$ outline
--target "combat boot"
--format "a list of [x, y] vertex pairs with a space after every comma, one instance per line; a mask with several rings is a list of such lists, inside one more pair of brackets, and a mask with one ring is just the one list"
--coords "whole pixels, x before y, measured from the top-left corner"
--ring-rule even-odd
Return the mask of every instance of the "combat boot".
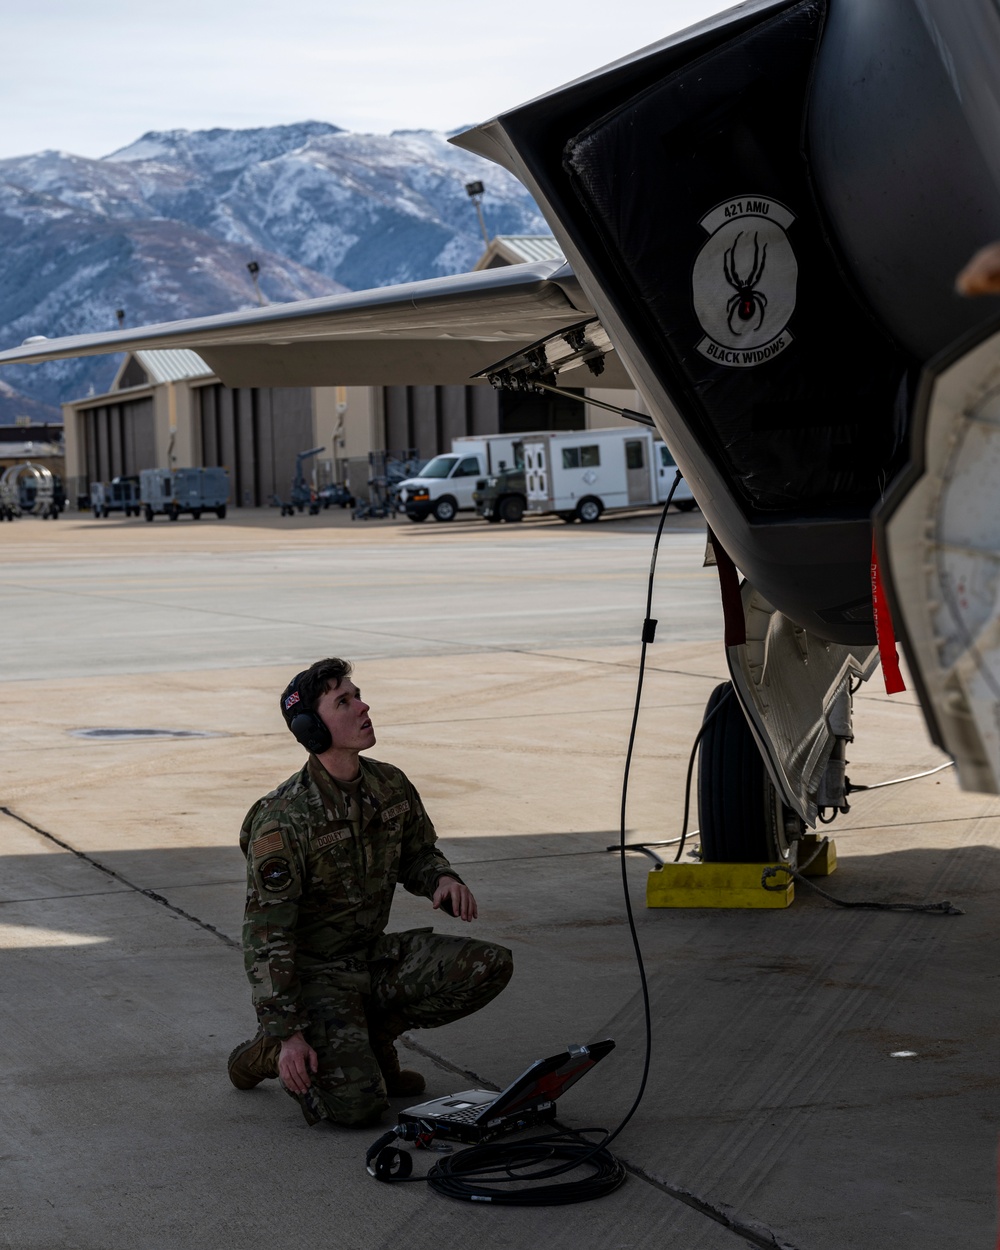
[[243, 1090], [252, 1089], [264, 1080], [278, 1078], [278, 1061], [281, 1044], [280, 1040], [267, 1036], [261, 1027], [254, 1038], [242, 1043], [233, 1050], [228, 1059], [228, 1072], [231, 1081], [236, 1088]]
[[387, 1092], [391, 1096], [411, 1096], [424, 1092], [426, 1085], [424, 1077], [416, 1071], [400, 1068], [399, 1060], [394, 1043], [406, 1025], [396, 1018], [375, 1016], [369, 1018], [369, 1041], [384, 1080]]

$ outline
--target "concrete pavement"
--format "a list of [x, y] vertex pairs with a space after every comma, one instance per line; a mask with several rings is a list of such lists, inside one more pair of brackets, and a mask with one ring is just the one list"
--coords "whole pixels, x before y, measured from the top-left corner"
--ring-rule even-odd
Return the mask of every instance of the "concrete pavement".
[[[994, 1234], [997, 1113], [996, 903], [1000, 885], [1000, 802], [959, 792], [951, 773], [856, 797], [853, 813], [834, 827], [842, 866], [827, 888], [850, 897], [951, 899], [967, 913], [955, 918], [839, 910], [803, 891], [788, 912], [663, 912], [642, 907], [648, 860], [630, 855], [627, 870], [650, 981], [655, 1043], [650, 1090], [616, 1147], [635, 1173], [623, 1189], [594, 1205], [533, 1211], [487, 1210], [446, 1202], [417, 1185], [381, 1187], [362, 1168], [370, 1133], [305, 1128], [295, 1105], [272, 1084], [242, 1095], [225, 1080], [224, 1057], [254, 1027], [237, 948], [244, 868], [234, 836], [249, 802], [299, 766], [301, 754], [277, 718], [277, 694], [293, 668], [327, 652], [352, 654], [380, 739], [373, 755], [400, 763], [422, 791], [448, 853], [480, 897], [479, 929], [514, 949], [517, 975], [503, 996], [474, 1018], [412, 1037], [434, 1094], [462, 1087], [470, 1075], [500, 1086], [531, 1060], [571, 1042], [612, 1035], [619, 1048], [563, 1102], [565, 1123], [615, 1125], [633, 1098], [642, 1060], [642, 1013], [614, 855], [622, 761], [633, 695], [652, 523], [410, 526], [237, 514], [234, 522], [21, 521], [0, 533], [0, 600], [4, 608], [0, 932], [5, 1000], [0, 1230], [17, 1250], [241, 1246], [264, 1235], [290, 1247], [428, 1247], [476, 1238], [488, 1246], [619, 1247], [785, 1245], [807, 1250], [991, 1246]], [[684, 516], [664, 536], [654, 612], [662, 623], [649, 665], [629, 802], [631, 837], [669, 837], [679, 826], [687, 754], [710, 690], [725, 674], [714, 573], [700, 569], [703, 533]], [[877, 678], [858, 696], [851, 779], [878, 781], [938, 763], [910, 695], [886, 698]], [[214, 737], [118, 741], [71, 737], [76, 728], [208, 730]], [[400, 891], [393, 926], [431, 924], [429, 905]], [[462, 932], [461, 923], [434, 916], [435, 927]]]

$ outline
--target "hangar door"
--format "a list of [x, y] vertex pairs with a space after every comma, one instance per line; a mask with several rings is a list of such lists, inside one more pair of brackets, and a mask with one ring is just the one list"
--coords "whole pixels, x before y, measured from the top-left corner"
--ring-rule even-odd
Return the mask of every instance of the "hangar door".
[[78, 416], [84, 427], [81, 432], [88, 481], [108, 481], [114, 477], [137, 475], [142, 469], [157, 467], [152, 397], [146, 397], [83, 410]]
[[296, 455], [314, 445], [313, 401], [311, 388], [228, 388], [218, 383], [197, 388], [201, 433], [201, 464], [226, 468], [230, 476], [232, 501], [239, 506], [263, 506], [270, 503], [272, 495], [287, 497], [294, 472]]

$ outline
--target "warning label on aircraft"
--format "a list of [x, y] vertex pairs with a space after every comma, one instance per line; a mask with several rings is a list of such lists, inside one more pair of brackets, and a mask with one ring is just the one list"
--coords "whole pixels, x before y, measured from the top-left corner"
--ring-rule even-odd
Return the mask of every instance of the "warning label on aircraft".
[[705, 336], [698, 345], [698, 351], [716, 364], [737, 368], [751, 368], [772, 359], [793, 342], [787, 327], [796, 306], [797, 262], [786, 232], [796, 218], [782, 203], [762, 196], [745, 196], [728, 200], [712, 209], [699, 223], [709, 235], [695, 261], [692, 273], [693, 306]]

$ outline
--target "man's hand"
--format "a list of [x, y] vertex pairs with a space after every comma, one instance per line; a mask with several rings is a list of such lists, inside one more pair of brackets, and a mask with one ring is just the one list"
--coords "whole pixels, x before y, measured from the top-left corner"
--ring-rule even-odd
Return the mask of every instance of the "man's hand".
[[440, 876], [432, 901], [434, 909], [439, 909], [447, 901], [450, 905], [450, 911], [452, 915], [465, 921], [470, 921], [477, 918], [478, 912], [475, 899], [468, 887], [449, 876]]
[[1000, 294], [1000, 243], [992, 243], [976, 253], [957, 277], [955, 285], [958, 293], [968, 297], [994, 294]]
[[318, 1068], [318, 1058], [315, 1051], [305, 1040], [300, 1031], [282, 1040], [278, 1064], [279, 1076], [283, 1085], [293, 1093], [302, 1094], [307, 1092], [311, 1083], [311, 1078]]

